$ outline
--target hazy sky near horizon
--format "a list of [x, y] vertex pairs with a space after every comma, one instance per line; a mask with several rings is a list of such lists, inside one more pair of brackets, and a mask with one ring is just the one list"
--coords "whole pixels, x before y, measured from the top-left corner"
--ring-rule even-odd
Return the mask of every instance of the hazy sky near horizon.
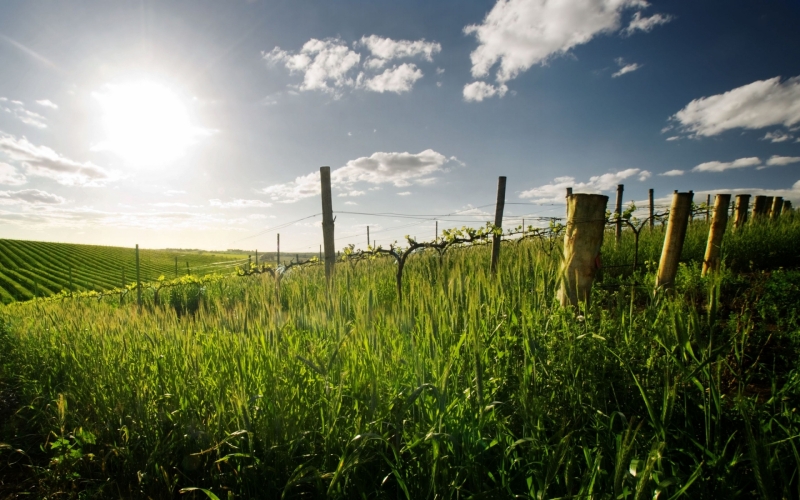
[[[366, 246], [366, 224], [377, 243], [386, 245], [407, 235], [433, 238], [435, 217], [440, 228], [480, 224], [492, 217], [498, 175], [508, 176], [506, 226], [518, 224], [521, 217], [561, 216], [565, 188], [612, 195], [618, 183], [625, 184], [625, 201], [645, 199], [651, 187], [660, 199], [675, 190], [694, 190], [698, 202], [709, 192], [770, 194], [800, 202], [800, 0], [674, 2], [634, 0], [366, 1], [73, 1], [5, 0], [0, 11], [0, 237], [125, 246], [275, 250], [275, 233], [280, 231], [283, 252], [316, 251], [321, 241], [318, 167], [332, 167], [337, 249], [351, 243]], [[388, 213], [420, 215], [420, 219], [378, 215]]]

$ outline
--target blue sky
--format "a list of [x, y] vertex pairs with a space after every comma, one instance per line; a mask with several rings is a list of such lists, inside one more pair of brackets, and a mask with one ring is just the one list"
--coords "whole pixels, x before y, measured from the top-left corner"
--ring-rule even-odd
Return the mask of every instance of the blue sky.
[[[625, 183], [625, 201], [644, 200], [650, 187], [660, 199], [675, 190], [695, 190], [697, 202], [714, 192], [779, 195], [800, 203], [800, 0], [738, 1], [543, 0], [402, 2], [232, 2], [48, 2], [27, 0], [0, 3], [0, 233], [3, 237], [129, 246], [274, 250], [275, 227], [319, 213], [318, 168], [329, 164], [333, 173], [337, 245], [366, 245], [366, 224], [377, 243], [386, 245], [405, 236], [433, 237], [435, 214], [440, 228], [479, 224], [491, 219], [498, 175], [508, 176], [506, 225], [517, 225], [522, 217], [562, 215], [564, 188], [612, 195], [618, 183]], [[318, 216], [280, 228], [284, 251], [315, 251], [322, 240]], [[423, 220], [344, 212], [420, 214]]]

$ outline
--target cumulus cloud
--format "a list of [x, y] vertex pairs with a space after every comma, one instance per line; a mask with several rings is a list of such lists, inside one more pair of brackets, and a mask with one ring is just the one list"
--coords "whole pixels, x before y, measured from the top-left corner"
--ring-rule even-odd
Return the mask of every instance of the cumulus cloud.
[[[400, 93], [410, 91], [416, 81], [423, 77], [423, 73], [414, 63], [404, 63], [382, 70], [392, 60], [416, 57], [429, 62], [433, 62], [433, 55], [441, 51], [441, 45], [436, 42], [428, 42], [423, 39], [414, 41], [392, 39], [375, 35], [370, 35], [353, 44], [353, 50], [340, 38], [322, 40], [312, 39], [305, 43], [299, 52], [286, 51], [277, 46], [271, 51], [262, 53], [263, 58], [271, 65], [282, 65], [292, 73], [303, 75], [303, 82], [295, 87], [302, 91], [318, 90], [330, 93], [337, 97], [341, 96], [345, 89], [362, 89], [381, 93], [388, 92]], [[364, 46], [371, 55], [362, 63], [362, 54], [354, 49]]]
[[759, 158], [755, 157], [739, 158], [731, 162], [727, 162], [713, 161], [702, 163], [692, 169], [693, 172], [722, 172], [727, 170], [750, 167], [759, 165], [761, 162]]
[[673, 20], [675, 16], [659, 14], [657, 13], [648, 17], [643, 17], [640, 12], [635, 12], [628, 26], [625, 28], [623, 32], [628, 35], [632, 35], [637, 31], [650, 32], [655, 27], [659, 25], [665, 24]]
[[349, 48], [345, 42], [338, 38], [324, 40], [312, 39], [305, 43], [299, 53], [292, 53], [276, 47], [270, 52], [263, 54], [263, 58], [271, 64], [282, 64], [293, 73], [302, 73], [304, 77], [303, 83], [298, 86], [299, 90], [320, 90], [328, 92], [333, 92], [344, 87], [352, 87], [355, 82], [348, 74], [361, 61], [361, 55]]
[[652, 173], [646, 170], [642, 170], [644, 171], [639, 172], [638, 179], [641, 183], [642, 182], [646, 180], [652, 176]]
[[408, 196], [412, 194], [410, 191], [404, 191], [402, 192], [398, 192], [397, 195], [400, 196]]
[[683, 131], [693, 136], [714, 136], [726, 131], [738, 128], [749, 129], [757, 129], [779, 125], [790, 127], [800, 123], [800, 76], [782, 81], [780, 77], [757, 81], [717, 95], [695, 99], [670, 118], [679, 124]]
[[[615, 32], [620, 28], [623, 12], [627, 9], [641, 9], [649, 6], [645, 0], [567, 0], [559, 1], [537, 0], [499, 0], [480, 24], [465, 27], [464, 32], [477, 38], [479, 46], [471, 53], [472, 77], [481, 78], [488, 76], [494, 66], [499, 64], [496, 74], [497, 83], [503, 84], [536, 64], [544, 64], [554, 57], [567, 53], [570, 49], [588, 42], [598, 35]], [[637, 22], [642, 25], [642, 17]]]
[[572, 187], [574, 193], [600, 193], [613, 189], [625, 179], [636, 176], [642, 181], [650, 177], [650, 173], [636, 168], [631, 168], [616, 172], [610, 172], [600, 175], [590, 177], [589, 182], [576, 182], [575, 177], [569, 176], [558, 177], [551, 183], [524, 191], [520, 194], [520, 198], [529, 198], [539, 202], [565, 203], [566, 188]]
[[680, 176], [684, 174], [684, 171], [679, 169], [673, 169], [657, 175], [662, 176], [666, 176], [671, 177], [676, 176]]
[[[376, 185], [389, 184], [399, 187], [409, 186], [413, 184], [425, 185], [436, 181], [434, 175], [448, 171], [447, 164], [452, 160], [435, 151], [429, 149], [416, 154], [392, 152], [376, 152], [370, 156], [348, 161], [345, 165], [331, 172], [331, 182], [334, 187], [345, 190], [348, 196], [358, 196], [364, 192], [355, 190], [353, 186], [360, 182]], [[319, 171], [298, 177], [292, 182], [269, 186], [259, 191], [270, 196], [272, 200], [287, 203], [318, 195], [320, 191]]]
[[263, 200], [245, 199], [235, 199], [228, 202], [224, 202], [218, 199], [211, 199], [209, 202], [211, 206], [219, 208], [267, 208], [272, 206], [272, 203], [261, 201]]
[[379, 93], [390, 92], [401, 93], [410, 91], [416, 81], [423, 77], [422, 71], [417, 68], [415, 64], [406, 63], [387, 69], [382, 73], [371, 78], [363, 80], [363, 84], [366, 89]]
[[6, 163], [0, 162], [0, 184], [7, 185], [18, 185], [25, 184], [27, 180], [24, 175], [20, 174], [15, 167]]
[[43, 99], [41, 100], [40, 100], [34, 101], [41, 106], [57, 110], [59, 106], [48, 99]]
[[612, 74], [612, 78], [616, 78], [628, 73], [641, 69], [642, 65], [635, 63], [626, 64], [624, 60], [620, 57], [615, 60], [620, 68], [618, 71]]
[[502, 97], [506, 94], [508, 88], [504, 83], [497, 86], [480, 81], [476, 81], [466, 85], [463, 90], [463, 96], [465, 101], [471, 101], [478, 102], [482, 101], [486, 98], [497, 96]]
[[22, 203], [34, 205], [45, 204], [60, 204], [64, 203], [65, 199], [57, 195], [37, 189], [27, 189], [16, 191], [0, 191], [0, 204], [15, 204]]
[[791, 164], [800, 162], [800, 157], [790, 157], [774, 155], [766, 161], [766, 166], [783, 166]]
[[25, 137], [17, 138], [12, 135], [2, 134], [0, 138], [0, 150], [12, 161], [20, 163], [25, 169], [27, 174], [50, 178], [63, 185], [76, 186], [100, 186], [115, 178], [109, 171], [90, 162], [81, 163], [61, 156], [52, 149], [45, 146], [37, 146], [29, 142]]
[[46, 119], [45, 117], [35, 112], [26, 109], [22, 101], [14, 100], [10, 100], [7, 98], [0, 98], [0, 102], [5, 103], [2, 109], [7, 113], [13, 116], [18, 120], [27, 125], [41, 129], [47, 128]]
[[441, 51], [441, 45], [436, 42], [427, 42], [423, 39], [414, 41], [404, 40], [393, 40], [389, 38], [376, 35], [361, 37], [360, 44], [368, 49], [372, 55], [365, 63], [365, 67], [377, 69], [382, 68], [389, 60], [419, 56], [430, 62], [433, 62], [433, 55]]
[[773, 143], [777, 143], [784, 142], [790, 140], [794, 138], [793, 136], [779, 131], [775, 131], [773, 132], [767, 132], [761, 140], [767, 140]]

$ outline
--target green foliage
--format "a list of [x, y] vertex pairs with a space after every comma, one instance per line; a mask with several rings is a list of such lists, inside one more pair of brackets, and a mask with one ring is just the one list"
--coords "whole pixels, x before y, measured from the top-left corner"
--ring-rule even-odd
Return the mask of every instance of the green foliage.
[[[406, 260], [402, 304], [397, 300], [395, 259], [379, 253], [361, 261], [353, 248], [327, 288], [322, 265], [288, 266], [275, 271], [252, 267], [233, 274], [158, 280], [146, 284], [141, 312], [129, 295], [79, 294], [13, 304], [0, 310], [1, 381], [13, 387], [18, 401], [13, 412], [0, 413], [0, 477], [18, 477], [18, 487], [40, 496], [169, 498], [180, 494], [224, 498], [751, 498], [757, 495], [796, 498], [800, 492], [796, 435], [800, 434], [800, 388], [795, 301], [799, 277], [795, 269], [741, 274], [727, 266], [719, 276], [699, 277], [706, 224], [697, 221], [690, 228], [675, 292], [652, 297], [652, 284], [663, 236], [660, 228], [641, 231], [640, 268], [634, 273], [607, 266], [589, 308], [577, 312], [557, 306], [560, 237], [532, 238], [503, 247], [496, 279], [488, 270], [490, 247], [455, 245], [442, 256], [434, 247], [416, 249]], [[751, 237], [763, 239], [758, 252], [773, 252], [768, 234], [794, 234], [796, 221], [738, 232], [723, 243], [723, 254], [746, 256]], [[602, 251], [607, 264], [632, 262], [632, 232], [625, 230], [620, 245], [607, 241]], [[494, 228], [458, 233], [460, 239], [489, 237]]]
[[[135, 249], [128, 248], [0, 239], [0, 301], [4, 304], [72, 292], [92, 292], [103, 293], [123, 286], [123, 275], [126, 286], [136, 281]], [[187, 275], [187, 262], [191, 273], [201, 275], [230, 272], [247, 261], [247, 255], [190, 251], [152, 250], [140, 249], [140, 279], [145, 282], [156, 281], [158, 276], [176, 277], [175, 258], [179, 261], [177, 275]]]

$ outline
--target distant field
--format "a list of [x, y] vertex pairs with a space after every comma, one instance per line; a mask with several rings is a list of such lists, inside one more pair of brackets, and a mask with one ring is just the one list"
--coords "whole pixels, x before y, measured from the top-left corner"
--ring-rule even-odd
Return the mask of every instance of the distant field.
[[[119, 287], [124, 283], [135, 282], [135, 248], [130, 248], [0, 239], [0, 301], [5, 304], [55, 294], [69, 289], [71, 268], [73, 291], [95, 290], [100, 291]], [[156, 280], [161, 275], [172, 279], [176, 274], [176, 257], [178, 274], [209, 274], [215, 272], [229, 272], [239, 265], [246, 264], [248, 255], [225, 252], [210, 252], [194, 250], [150, 250], [140, 249], [141, 280], [146, 281]]]

